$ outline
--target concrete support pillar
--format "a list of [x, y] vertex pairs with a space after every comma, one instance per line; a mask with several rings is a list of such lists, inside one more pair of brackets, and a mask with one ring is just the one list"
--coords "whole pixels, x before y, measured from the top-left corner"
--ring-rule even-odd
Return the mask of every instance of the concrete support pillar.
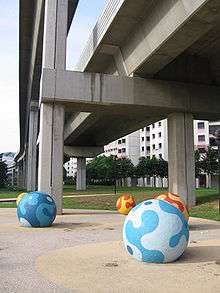
[[12, 171], [11, 184], [14, 188], [15, 182], [15, 170], [13, 167]]
[[[55, 97], [52, 104], [41, 103], [40, 112], [39, 159], [38, 172], [38, 190], [39, 190], [51, 193], [55, 200], [57, 207], [57, 213], [62, 215], [63, 173], [63, 149], [64, 139], [63, 135], [64, 121], [64, 106], [56, 104]], [[67, 30], [68, 8], [68, 0], [61, 0], [57, 1], [51, 0], [45, 0], [45, 7], [44, 31], [43, 50], [43, 58], [42, 67], [44, 68], [65, 70], [66, 66], [66, 48]]]
[[82, 157], [78, 157], [80, 158], [77, 158], [77, 175], [76, 190], [86, 190], [86, 158]]
[[23, 168], [22, 161], [20, 161], [18, 162], [17, 173], [17, 186], [18, 188], [22, 188], [23, 182], [23, 178], [22, 180], [23, 176]]
[[58, 215], [62, 213], [63, 182], [63, 149], [64, 141], [63, 137], [64, 119], [64, 107], [60, 105], [56, 105], [46, 104], [42, 103], [41, 107], [40, 120], [40, 133], [39, 156], [38, 179], [38, 190], [50, 193], [54, 198], [56, 203]]
[[37, 161], [36, 163], [37, 155], [37, 146], [38, 126], [38, 107], [32, 105], [31, 107], [29, 121], [29, 130], [28, 147], [27, 168], [27, 191], [34, 191], [36, 188], [36, 171], [37, 165], [36, 167]]
[[211, 188], [212, 186], [211, 179], [211, 175], [209, 174], [204, 175], [206, 176], [206, 188]]
[[169, 172], [169, 190], [174, 193], [181, 195], [189, 208], [191, 208], [195, 203], [195, 167], [194, 150], [193, 127], [193, 118], [192, 114], [186, 113], [173, 113], [168, 116], [168, 150]]
[[18, 166], [17, 180], [17, 184], [18, 188], [23, 189], [27, 188], [26, 187], [26, 164], [25, 157], [23, 157], [23, 159], [19, 161]]
[[26, 153], [23, 159], [23, 181], [22, 185], [24, 189], [26, 189], [27, 177], [27, 160]]

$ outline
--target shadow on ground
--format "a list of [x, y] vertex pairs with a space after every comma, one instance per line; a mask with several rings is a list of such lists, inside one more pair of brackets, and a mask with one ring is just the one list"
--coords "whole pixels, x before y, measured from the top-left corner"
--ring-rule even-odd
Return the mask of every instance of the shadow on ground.
[[190, 231], [195, 231], [210, 230], [215, 230], [220, 229], [220, 225], [219, 225], [215, 223], [204, 223], [198, 224], [198, 223], [196, 224], [191, 224], [189, 225]]
[[79, 222], [75, 223], [77, 222], [71, 223], [69, 222], [65, 223], [67, 222], [62, 222], [60, 223], [54, 223], [51, 227], [51, 228], [69, 230], [74, 230], [79, 228], [83, 228], [99, 226], [102, 224], [100, 223], [84, 222]]
[[176, 262], [175, 261], [175, 265], [187, 263], [189, 263], [216, 262], [218, 265], [220, 262], [220, 246], [197, 246], [195, 247], [188, 247], [187, 249], [180, 259]]
[[89, 211], [80, 211], [77, 210], [77, 212], [70, 211], [72, 212], [65, 211], [62, 215], [77, 215], [75, 216], [82, 215], [107, 215], [118, 214], [116, 213], [118, 212], [109, 210], [103, 211], [105, 210], [101, 211], [99, 210], [95, 211], [97, 210]]

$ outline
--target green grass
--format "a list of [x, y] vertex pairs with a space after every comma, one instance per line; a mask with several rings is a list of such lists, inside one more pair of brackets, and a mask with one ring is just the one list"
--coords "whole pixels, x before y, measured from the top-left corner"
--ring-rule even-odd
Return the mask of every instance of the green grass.
[[10, 190], [6, 188], [0, 188], [0, 198], [12, 198], [17, 197], [21, 192], [25, 192], [22, 190]]
[[[112, 195], [98, 196], [90, 197], [68, 198], [64, 198], [64, 208], [91, 209], [100, 209], [115, 210], [116, 208], [115, 204], [119, 196], [123, 193], [130, 193], [136, 198], [136, 202], [138, 203], [146, 199], [152, 198], [152, 197], [165, 191], [166, 189], [159, 188], [137, 187], [118, 187], [116, 196], [113, 192], [114, 192], [113, 187], [108, 187], [106, 188], [102, 186], [97, 186], [97, 188], [91, 187], [83, 194], [110, 194]], [[81, 194], [83, 193], [74, 191], [70, 194], [73, 195]], [[66, 188], [64, 194], [65, 194]]]
[[194, 207], [190, 210], [190, 216], [195, 217], [208, 219], [220, 221], [220, 215], [218, 209], [218, 201], [212, 201], [214, 202], [209, 202], [198, 205]]
[[0, 203], [0, 208], [16, 208], [17, 206], [16, 207], [16, 202], [2, 202], [4, 203]]
[[114, 187], [112, 186], [90, 186], [84, 191], [78, 191], [76, 190], [76, 186], [70, 185], [64, 185], [64, 194], [67, 195], [71, 195], [84, 194], [82, 195], [91, 194], [110, 194], [114, 193]]
[[[118, 187], [116, 196], [114, 193], [114, 186], [91, 186], [85, 191], [76, 191], [74, 186], [69, 185], [64, 185], [64, 196], [78, 195], [85, 194], [83, 195], [92, 194], [110, 194], [108, 195], [100, 196], [84, 197], [74, 198], [68, 197], [64, 198], [64, 208], [77, 209], [95, 209], [114, 210], [116, 209], [115, 204], [119, 195], [123, 193], [130, 193], [134, 195], [137, 203], [138, 203], [146, 199], [152, 198], [154, 195], [159, 194], [167, 190], [167, 189], [158, 188], [140, 187]], [[196, 199], [197, 205], [191, 209], [190, 216], [209, 219], [216, 220], [220, 221], [220, 216], [218, 212], [218, 194], [216, 189], [211, 188], [209, 189], [200, 189], [196, 190]], [[21, 191], [9, 191], [6, 189], [0, 189], [0, 198], [17, 197]], [[5, 207], [16, 207], [16, 203], [0, 203], [0, 208]]]

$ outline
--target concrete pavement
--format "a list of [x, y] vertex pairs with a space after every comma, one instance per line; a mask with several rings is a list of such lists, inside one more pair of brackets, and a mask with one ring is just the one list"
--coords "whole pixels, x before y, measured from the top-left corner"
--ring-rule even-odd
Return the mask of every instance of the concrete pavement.
[[220, 223], [212, 221], [197, 219], [190, 219], [191, 234], [189, 247], [184, 256], [178, 262], [166, 265], [142, 264], [132, 259], [126, 252], [123, 247], [121, 231], [124, 217], [115, 212], [105, 211], [65, 210], [65, 214], [57, 217], [55, 224], [49, 228], [35, 229], [19, 227], [15, 209], [0, 209], [0, 216], [0, 292], [128, 292], [128, 290], [132, 292], [197, 292], [204, 293], [209, 292], [216, 293], [220, 291]]

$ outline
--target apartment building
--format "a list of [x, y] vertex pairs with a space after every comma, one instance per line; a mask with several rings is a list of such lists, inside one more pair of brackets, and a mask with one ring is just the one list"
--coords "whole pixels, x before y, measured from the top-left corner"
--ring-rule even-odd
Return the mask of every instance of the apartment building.
[[104, 147], [104, 155], [108, 156], [111, 155], [116, 155], [120, 158], [130, 158], [133, 164], [137, 165], [139, 160], [140, 154], [140, 137], [139, 130], [138, 130], [109, 144]]
[[77, 159], [75, 158], [70, 158], [70, 160], [64, 164], [64, 169], [65, 167], [67, 177], [74, 177], [76, 173], [77, 167]]
[[[128, 135], [110, 143], [104, 147], [104, 152], [103, 154], [107, 156], [114, 155], [120, 158], [130, 158], [133, 164], [137, 165], [140, 157], [146, 157], [153, 158], [151, 157], [161, 158], [168, 161], [168, 140], [167, 119], [165, 119], [145, 127]], [[213, 122], [198, 120], [194, 120], [194, 140], [195, 150], [199, 150], [201, 154], [207, 149], [209, 145], [215, 148], [214, 132], [220, 128], [220, 122]], [[216, 185], [216, 177], [212, 178], [206, 174], [202, 174], [196, 181], [196, 187], [209, 187], [212, 185]], [[67, 172], [67, 176], [74, 176], [76, 172], [76, 159], [72, 158], [64, 165]], [[152, 186], [153, 182], [152, 178], [146, 178], [144, 184], [142, 179], [138, 181], [138, 185]], [[167, 186], [167, 180], [165, 179], [161, 182], [160, 178], [157, 178], [156, 183], [156, 187]]]

